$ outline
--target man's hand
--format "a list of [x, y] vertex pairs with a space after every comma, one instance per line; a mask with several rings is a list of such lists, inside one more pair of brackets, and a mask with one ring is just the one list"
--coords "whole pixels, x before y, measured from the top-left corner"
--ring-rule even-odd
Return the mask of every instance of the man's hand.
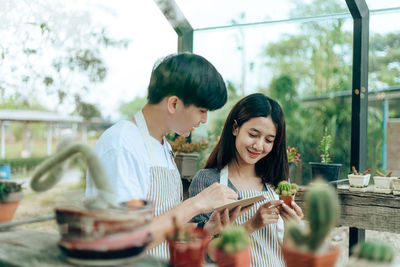
[[199, 205], [200, 211], [199, 213], [208, 213], [212, 211], [215, 207], [230, 203], [237, 200], [238, 196], [236, 192], [230, 188], [224, 185], [218, 183], [214, 183], [194, 197], [195, 201], [196, 199], [196, 204]]
[[254, 216], [244, 224], [244, 226], [249, 234], [250, 234], [255, 231], [264, 227], [269, 224], [277, 223], [279, 218], [279, 207], [283, 203], [279, 200], [273, 200], [275, 201], [270, 201], [265, 203], [261, 205]]

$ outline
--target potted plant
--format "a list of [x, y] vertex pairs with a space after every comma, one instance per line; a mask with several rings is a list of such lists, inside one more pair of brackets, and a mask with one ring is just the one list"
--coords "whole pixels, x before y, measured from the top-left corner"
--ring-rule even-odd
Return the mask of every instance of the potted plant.
[[20, 201], [23, 197], [22, 185], [16, 182], [8, 181], [2, 180], [4, 181], [0, 181], [0, 222], [7, 222], [11, 221], [18, 207]]
[[121, 264], [142, 252], [152, 240], [150, 229], [150, 223], [153, 216], [153, 207], [145, 201], [131, 201], [121, 204], [116, 203], [114, 190], [100, 161], [91, 147], [85, 144], [74, 143], [69, 139], [63, 139], [58, 145], [55, 153], [45, 160], [35, 168], [31, 181], [31, 188], [37, 192], [48, 190], [58, 182], [66, 168], [65, 163], [76, 154], [81, 154], [86, 162], [93, 181], [98, 191], [97, 195], [86, 199], [84, 203], [71, 203], [67, 206], [58, 206], [55, 210], [56, 219], [61, 237], [59, 244], [60, 249], [67, 257], [68, 261], [75, 263], [88, 261], [92, 264], [111, 265], [114, 260]]
[[295, 195], [297, 192], [297, 185], [294, 183], [290, 183], [286, 181], [281, 181], [278, 185], [277, 189], [274, 191], [279, 195], [279, 199], [284, 201], [284, 203], [290, 207], [291, 207], [291, 202], [295, 200]]
[[392, 173], [392, 171], [390, 171], [385, 174], [384, 172], [379, 172], [381, 171], [377, 170], [374, 172], [378, 175], [374, 176], [373, 176], [375, 187], [380, 188], [387, 189], [391, 189], [392, 187], [393, 180], [397, 179], [397, 177], [391, 177]]
[[370, 177], [370, 173], [369, 175], [370, 169], [370, 168], [363, 172], [358, 172], [354, 165], [353, 167], [352, 165], [352, 173], [350, 174], [348, 174], [349, 183], [351, 187], [356, 187], [358, 188], [367, 187], [369, 183]]
[[282, 246], [282, 253], [287, 267], [333, 267], [341, 250], [336, 247], [329, 247], [324, 242], [327, 237], [338, 221], [339, 217], [339, 202], [337, 194], [334, 188], [321, 180], [314, 182], [305, 194], [305, 201], [304, 205], [305, 213], [305, 217], [309, 224], [300, 224], [297, 222], [289, 222], [286, 228], [286, 237]]
[[182, 178], [187, 178], [191, 179], [194, 175], [196, 171], [197, 160], [199, 156], [198, 152], [199, 152], [207, 148], [208, 145], [206, 141], [187, 143], [185, 137], [179, 136], [171, 143], [171, 147], [175, 154], [174, 158], [178, 169]]
[[395, 259], [395, 250], [392, 245], [378, 240], [369, 240], [363, 242], [355, 247], [353, 250], [352, 257], [350, 257], [347, 267], [362, 267], [367, 266], [384, 267], [399, 266], [398, 259]]
[[211, 238], [206, 231], [201, 228], [196, 228], [192, 227], [182, 228], [177, 225], [176, 219], [177, 218], [173, 217], [173, 229], [166, 237], [169, 248], [170, 256], [170, 262], [171, 266], [176, 267], [184, 267], [186, 266], [201, 267], [203, 264], [205, 256], [206, 247]]
[[228, 226], [222, 230], [219, 237], [212, 242], [216, 248], [216, 262], [218, 267], [250, 267], [251, 260], [250, 259], [249, 238], [247, 233], [243, 226], [230, 225], [232, 226]]
[[331, 163], [330, 155], [331, 141], [331, 136], [327, 132], [327, 128], [325, 128], [324, 134], [321, 140], [319, 148], [321, 152], [321, 162], [312, 162], [308, 163], [311, 165], [312, 180], [319, 178], [324, 178], [326, 181], [331, 182], [337, 181], [339, 176], [341, 164]]

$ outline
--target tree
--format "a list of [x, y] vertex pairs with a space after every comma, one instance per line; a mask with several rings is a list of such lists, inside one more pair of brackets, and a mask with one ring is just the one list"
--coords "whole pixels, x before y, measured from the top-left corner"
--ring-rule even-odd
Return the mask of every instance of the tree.
[[93, 20], [88, 9], [73, 9], [68, 3], [58, 0], [52, 1], [38, 0], [26, 2], [22, 1], [3, 0], [0, 5], [0, 33], [2, 40], [0, 47], [0, 91], [2, 99], [9, 96], [18, 97], [29, 103], [32, 95], [49, 98], [53, 100], [55, 110], [61, 106], [64, 110], [73, 110], [74, 96], [78, 95], [84, 98], [85, 94], [88, 94], [96, 83], [103, 82], [107, 74], [107, 68], [102, 55], [103, 51], [108, 48], [123, 48], [128, 46], [129, 40], [117, 40], [111, 37], [104, 25]]

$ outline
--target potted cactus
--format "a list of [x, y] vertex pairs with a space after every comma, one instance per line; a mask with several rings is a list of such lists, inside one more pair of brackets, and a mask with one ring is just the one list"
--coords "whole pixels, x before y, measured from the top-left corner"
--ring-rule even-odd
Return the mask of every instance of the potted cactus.
[[291, 202], [295, 200], [295, 195], [297, 192], [297, 185], [294, 183], [290, 183], [286, 181], [281, 181], [278, 185], [277, 189], [274, 191], [279, 195], [279, 199], [284, 201], [284, 203], [290, 207], [291, 207]]
[[358, 172], [354, 165], [353, 167], [352, 165], [352, 173], [350, 174], [348, 174], [349, 183], [351, 187], [356, 187], [358, 188], [367, 187], [369, 183], [370, 177], [370, 173], [369, 175], [370, 169], [371, 168], [369, 168], [363, 172]]
[[218, 267], [250, 267], [250, 259], [249, 238], [247, 233], [243, 226], [232, 225], [228, 226], [222, 230], [219, 237], [212, 242], [216, 248], [216, 262]]
[[319, 148], [321, 153], [321, 162], [309, 162], [311, 168], [312, 180], [319, 179], [317, 178], [322, 178], [329, 182], [333, 182], [338, 180], [341, 165], [343, 164], [331, 163], [330, 153], [331, 143], [331, 135], [329, 135], [326, 127], [324, 133], [324, 134], [321, 140]]
[[205, 255], [206, 247], [211, 238], [206, 231], [201, 228], [188, 227], [184, 228], [178, 226], [177, 222], [175, 217], [173, 217], [173, 229], [166, 237], [169, 248], [170, 256], [170, 265], [174, 267], [183, 267], [188, 266], [199, 267], [203, 266]]
[[387, 243], [377, 240], [369, 240], [363, 242], [355, 247], [353, 250], [352, 256], [349, 260], [347, 267], [362, 267], [367, 266], [384, 267], [399, 266], [398, 259], [395, 258], [395, 249], [391, 244]]
[[11, 221], [18, 207], [20, 201], [23, 197], [22, 185], [18, 183], [6, 180], [0, 180], [0, 222], [7, 222]]
[[121, 263], [142, 252], [152, 240], [149, 226], [153, 215], [153, 208], [144, 201], [133, 201], [120, 204], [116, 204], [114, 192], [101, 163], [90, 146], [79, 143], [72, 143], [72, 140], [67, 138], [62, 140], [58, 145], [55, 153], [36, 167], [31, 180], [31, 186], [33, 190], [39, 192], [47, 190], [57, 183], [66, 169], [65, 162], [76, 154], [81, 153], [87, 163], [93, 181], [99, 192], [97, 196], [87, 199], [84, 204], [76, 203], [55, 209], [56, 218], [61, 238], [59, 245], [60, 249], [72, 263], [88, 261], [92, 264], [108, 264], [107, 260], [117, 261]]
[[281, 248], [285, 262], [287, 267], [332, 267], [334, 266], [340, 251], [338, 247], [327, 247], [324, 241], [339, 220], [339, 201], [335, 189], [321, 180], [314, 182], [305, 194], [305, 217], [309, 224], [300, 224], [296, 222], [289, 222], [286, 228], [286, 233], [284, 243]]
[[374, 181], [375, 187], [385, 189], [391, 189], [392, 187], [393, 180], [397, 179], [397, 177], [392, 177], [392, 171], [387, 172], [387, 173], [376, 170], [375, 172], [377, 175], [373, 177]]

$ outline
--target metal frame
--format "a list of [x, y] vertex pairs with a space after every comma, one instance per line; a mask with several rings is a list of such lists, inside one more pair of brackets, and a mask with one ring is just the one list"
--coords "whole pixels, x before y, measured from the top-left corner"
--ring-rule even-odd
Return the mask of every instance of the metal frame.
[[[368, 103], [368, 66], [369, 34], [369, 10], [365, 0], [345, 0], [353, 19], [353, 47], [352, 92], [352, 108], [351, 131], [351, 145], [350, 166], [354, 166], [359, 170], [366, 170], [367, 148], [367, 125]], [[349, 227], [349, 253], [353, 246], [365, 239], [365, 230], [353, 227]]]

